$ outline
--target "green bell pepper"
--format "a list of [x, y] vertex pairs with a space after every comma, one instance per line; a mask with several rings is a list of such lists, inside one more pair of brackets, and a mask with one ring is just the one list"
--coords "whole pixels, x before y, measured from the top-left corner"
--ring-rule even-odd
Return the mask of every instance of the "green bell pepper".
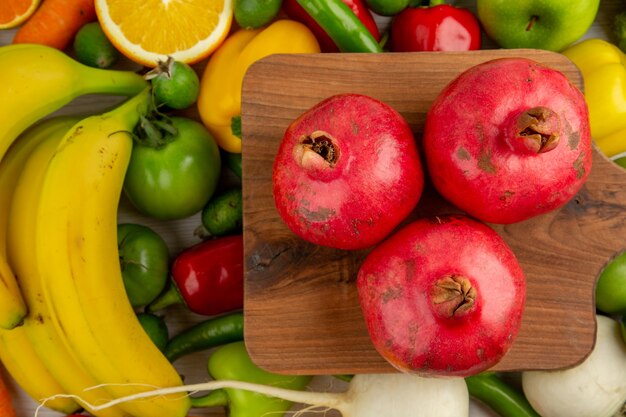
[[[295, 390], [302, 390], [306, 388], [311, 380], [311, 376], [283, 375], [271, 373], [260, 368], [254, 364], [248, 354], [244, 342], [235, 342], [218, 347], [208, 359], [208, 372], [214, 380], [236, 380]], [[244, 390], [226, 388], [213, 391], [203, 397], [192, 397], [192, 407], [204, 407], [223, 406], [228, 408], [228, 417], [282, 417], [292, 406], [292, 402]]]

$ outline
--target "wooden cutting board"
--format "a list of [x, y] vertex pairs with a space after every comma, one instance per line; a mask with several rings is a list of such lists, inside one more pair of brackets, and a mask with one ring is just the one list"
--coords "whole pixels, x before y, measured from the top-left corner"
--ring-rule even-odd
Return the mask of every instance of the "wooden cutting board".
[[[245, 338], [250, 355], [259, 366], [278, 373], [317, 374], [344, 374], [394, 371], [371, 345], [361, 313], [355, 283], [356, 272], [367, 251], [348, 252], [315, 246], [298, 238], [283, 224], [274, 206], [271, 187], [272, 164], [285, 129], [301, 113], [330, 95], [348, 92], [366, 94], [390, 104], [405, 117], [419, 141], [427, 111], [439, 91], [460, 72], [483, 61], [506, 56], [521, 56], [537, 60], [565, 73], [573, 83], [582, 89], [582, 78], [576, 67], [562, 55], [545, 51], [525, 50], [485, 50], [467, 53], [424, 53], [274, 55], [255, 63], [245, 77], [242, 94], [244, 226], [245, 258]], [[494, 369], [502, 371], [564, 368], [581, 362], [593, 347], [595, 331], [594, 284], [599, 272], [609, 259], [624, 248], [626, 201], [626, 172], [595, 151], [591, 175], [583, 190], [561, 210], [513, 225], [493, 226], [514, 250], [527, 277], [527, 303], [520, 332], [510, 351]], [[455, 211], [428, 186], [412, 217]]]

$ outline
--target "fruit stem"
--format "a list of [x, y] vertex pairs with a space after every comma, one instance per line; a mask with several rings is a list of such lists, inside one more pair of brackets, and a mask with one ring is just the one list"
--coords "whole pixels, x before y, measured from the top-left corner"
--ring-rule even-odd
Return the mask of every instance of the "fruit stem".
[[528, 31], [530, 31], [532, 28], [534, 24], [539, 18], [540, 17], [536, 15], [532, 15], [525, 30]]
[[168, 285], [164, 292], [160, 294], [157, 298], [146, 307], [145, 311], [149, 313], [154, 313], [164, 309], [172, 305], [185, 304], [184, 300], [177, 287], [175, 283], [171, 280]]
[[80, 65], [77, 78], [80, 85], [81, 94], [88, 94], [93, 93], [126, 96], [132, 96], [137, 94], [149, 86], [148, 82], [140, 75], [135, 72], [94, 68], [84, 65]]
[[455, 274], [451, 274], [438, 279], [433, 285], [431, 289], [431, 301], [436, 311], [444, 317], [450, 318], [462, 315], [471, 310], [475, 303], [477, 294], [476, 290], [467, 277]]
[[225, 407], [229, 405], [229, 399], [228, 395], [224, 389], [218, 389], [212, 391], [205, 395], [196, 397], [190, 397], [192, 408]]
[[102, 118], [117, 118], [124, 121], [125, 124], [133, 126], [138, 122], [141, 116], [147, 113], [151, 95], [151, 91], [149, 87], [144, 86], [144, 90], [137, 94], [103, 115]]
[[547, 152], [555, 148], [558, 144], [560, 137], [560, 119], [556, 112], [546, 107], [539, 106], [523, 111], [516, 117], [515, 124], [515, 130], [513, 142], [513, 147], [527, 151], [531, 153], [538, 154]]
[[143, 76], [145, 80], [150, 80], [159, 76], [163, 74], [166, 78], [171, 79], [172, 68], [175, 61], [172, 56], [167, 56], [167, 61], [158, 60], [156, 67], [147, 72]]
[[169, 116], [159, 111], [155, 103], [155, 99], [151, 88], [146, 88], [150, 93], [145, 102], [140, 110], [139, 120], [133, 131], [133, 140], [140, 145], [158, 149], [177, 139], [178, 131]]

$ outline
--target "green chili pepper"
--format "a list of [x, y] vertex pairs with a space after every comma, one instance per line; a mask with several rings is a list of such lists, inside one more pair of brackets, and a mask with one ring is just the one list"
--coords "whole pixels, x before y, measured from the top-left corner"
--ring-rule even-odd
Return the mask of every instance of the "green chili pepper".
[[[296, 390], [304, 390], [311, 380], [310, 376], [281, 375], [268, 372], [255, 365], [250, 358], [243, 342], [234, 342], [220, 347], [211, 355], [208, 361], [208, 372], [214, 380], [235, 380], [261, 384]], [[205, 396], [192, 398], [192, 407], [224, 406], [228, 408], [228, 417], [282, 417], [291, 408], [292, 402], [244, 390], [226, 388], [214, 391]]]
[[503, 381], [494, 372], [486, 372], [480, 374], [465, 378], [468, 389], [471, 396], [488, 406], [502, 417], [540, 417], [538, 413], [533, 409], [525, 397], [519, 392]]
[[172, 362], [181, 357], [188, 354], [212, 348], [220, 345], [243, 340], [243, 313], [237, 312], [226, 315], [212, 318], [196, 324], [178, 334], [169, 341], [164, 350], [165, 356]]
[[382, 48], [376, 40], [354, 13], [342, 0], [296, 0], [307, 12], [324, 30], [337, 46], [341, 52], [370, 52], [375, 53], [382, 52]]

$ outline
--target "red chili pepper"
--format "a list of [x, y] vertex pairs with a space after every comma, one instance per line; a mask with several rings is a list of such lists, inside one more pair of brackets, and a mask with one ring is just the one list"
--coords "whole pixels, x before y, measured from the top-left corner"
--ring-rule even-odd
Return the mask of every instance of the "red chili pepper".
[[173, 262], [171, 269], [172, 285], [152, 303], [148, 307], [147, 311], [154, 312], [173, 304], [185, 304], [189, 310], [197, 314], [211, 316], [242, 309], [243, 305], [243, 235], [233, 235], [204, 241], [189, 248], [180, 253]]
[[[283, 0], [283, 10], [289, 18], [296, 20], [304, 24], [310, 29], [317, 39], [322, 52], [339, 52], [338, 48], [328, 34], [324, 30], [306, 11], [296, 0]], [[380, 41], [380, 34], [376, 23], [371, 12], [361, 0], [342, 0], [354, 13], [376, 40], [377, 42]]]
[[391, 50], [395, 52], [428, 51], [464, 51], [481, 49], [481, 31], [479, 21], [470, 10], [443, 4], [439, 1], [430, 1], [430, 7], [408, 7], [392, 18], [390, 33]]

